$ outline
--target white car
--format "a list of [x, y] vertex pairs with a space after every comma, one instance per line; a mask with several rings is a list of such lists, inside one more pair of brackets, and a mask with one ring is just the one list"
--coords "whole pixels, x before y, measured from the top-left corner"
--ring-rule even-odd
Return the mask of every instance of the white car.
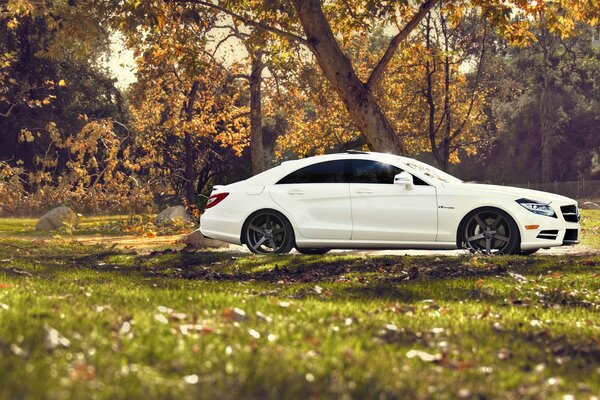
[[289, 161], [246, 180], [223, 186], [215, 186], [200, 220], [200, 231], [207, 237], [235, 244], [244, 244], [254, 253], [287, 253], [293, 248], [304, 254], [322, 254], [331, 249], [451, 249], [463, 248], [486, 254], [531, 254], [539, 249], [579, 243], [580, 216], [576, 201], [560, 195], [512, 187], [467, 183], [424, 163], [408, 158], [389, 154], [366, 152], [347, 152]]

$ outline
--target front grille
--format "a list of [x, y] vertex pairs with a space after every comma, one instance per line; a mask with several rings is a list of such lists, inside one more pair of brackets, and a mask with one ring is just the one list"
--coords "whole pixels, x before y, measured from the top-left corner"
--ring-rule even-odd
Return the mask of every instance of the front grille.
[[537, 236], [537, 238], [542, 239], [556, 240], [556, 239], [558, 235], [558, 230], [542, 230]]
[[563, 244], [575, 244], [579, 243], [578, 236], [578, 229], [566, 229], [565, 235], [563, 240]]
[[579, 211], [576, 205], [568, 205], [566, 206], [561, 206], [561, 211], [564, 218], [566, 222], [579, 222], [580, 216]]

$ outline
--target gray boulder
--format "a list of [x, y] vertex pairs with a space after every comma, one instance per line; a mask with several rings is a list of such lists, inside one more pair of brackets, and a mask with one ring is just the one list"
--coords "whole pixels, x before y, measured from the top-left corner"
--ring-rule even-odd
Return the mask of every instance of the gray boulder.
[[39, 219], [36, 225], [36, 230], [52, 230], [61, 228], [66, 227], [71, 227], [73, 228], [77, 226], [77, 215], [71, 208], [64, 206], [60, 206], [55, 208], [48, 212]]
[[600, 205], [597, 203], [589, 201], [585, 201], [581, 206], [582, 209], [588, 209], [593, 210], [600, 209]]
[[208, 238], [203, 235], [200, 230], [196, 230], [180, 241], [188, 246], [186, 247], [199, 249], [208, 248], [222, 248], [229, 247], [228, 243]]
[[156, 218], [154, 222], [155, 225], [165, 225], [184, 224], [193, 223], [194, 221], [192, 217], [188, 213], [185, 207], [180, 205], [180, 206], [169, 207], [159, 213]]

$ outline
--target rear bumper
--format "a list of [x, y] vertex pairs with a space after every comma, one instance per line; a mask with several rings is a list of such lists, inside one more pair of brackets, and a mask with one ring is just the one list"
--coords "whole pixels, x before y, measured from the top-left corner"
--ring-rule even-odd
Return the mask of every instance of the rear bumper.
[[224, 215], [222, 212], [217, 219], [210, 217], [210, 213], [205, 212], [200, 218], [200, 231], [206, 237], [234, 244], [241, 245], [240, 236], [240, 231], [241, 223], [238, 215]]

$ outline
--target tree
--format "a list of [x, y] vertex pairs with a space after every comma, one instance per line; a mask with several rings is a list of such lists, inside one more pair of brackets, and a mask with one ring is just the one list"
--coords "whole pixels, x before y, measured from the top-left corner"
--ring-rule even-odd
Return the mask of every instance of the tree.
[[[125, 152], [124, 139], [127, 133], [123, 127], [126, 117], [124, 101], [114, 81], [100, 65], [100, 59], [108, 52], [109, 34], [95, 17], [107, 11], [103, 4], [95, 1], [61, 2], [32, 2], [24, 0], [11, 0], [0, 6], [0, 168], [0, 176], [8, 197], [1, 202], [27, 207], [31, 210], [51, 206], [64, 201], [85, 202], [83, 198], [87, 195], [88, 204], [94, 205], [102, 201], [100, 192], [107, 190], [114, 194], [122, 176], [116, 173], [125, 169], [122, 163], [114, 161]], [[78, 157], [83, 147], [87, 148], [82, 159]], [[133, 184], [131, 180], [123, 178], [127, 185]]]
[[600, 54], [590, 46], [589, 37], [586, 26], [579, 26], [577, 33], [570, 38], [561, 38], [558, 33], [535, 33], [544, 43], [521, 48], [507, 46], [503, 48], [507, 55], [495, 57], [493, 66], [498, 89], [488, 101], [491, 106], [490, 119], [495, 122], [499, 137], [491, 150], [490, 163], [496, 165], [496, 177], [508, 182], [569, 180], [593, 178], [597, 170], [598, 149], [600, 145], [597, 129], [600, 112], [600, 85], [596, 77], [600, 70]]
[[[380, 1], [334, 1], [323, 4], [320, 0], [242, 1], [233, 2], [225, 1], [216, 3], [200, 0], [178, 0], [222, 12], [246, 24], [303, 44], [311, 51], [325, 76], [346, 107], [352, 120], [364, 137], [370, 149], [395, 151], [404, 154], [404, 147], [373, 93], [400, 45], [406, 41], [419, 23], [437, 3], [432, 0], [427, 0], [414, 7], [407, 1], [392, 4]], [[592, 2], [564, 1], [555, 6], [546, 1], [533, 4], [516, 1], [512, 3], [483, 0], [470, 2], [449, 1], [455, 15], [460, 15], [467, 7], [480, 7], [484, 16], [504, 35], [515, 42], [526, 42], [531, 36], [528, 17], [542, 10], [554, 8], [556, 17], [548, 21], [549, 29], [558, 30], [568, 34], [574, 21], [585, 19], [596, 18], [599, 12]], [[366, 80], [361, 80], [337, 38], [347, 34], [346, 28], [369, 30], [374, 24], [395, 24], [402, 27], [392, 39]], [[510, 19], [515, 10], [526, 17], [516, 22]], [[335, 34], [332, 28], [334, 22], [341, 28]], [[270, 19], [262, 16], [277, 16]]]
[[218, 170], [218, 161], [222, 156], [215, 151], [220, 147], [230, 147], [238, 156], [247, 145], [247, 106], [240, 101], [240, 89], [231, 85], [231, 73], [218, 63], [207, 49], [205, 34], [214, 21], [207, 14], [201, 18], [188, 8], [182, 8], [172, 4], [150, 3], [143, 6], [133, 6], [122, 17], [129, 45], [138, 53], [138, 81], [131, 91], [133, 126], [137, 132], [136, 141], [142, 153], [138, 162], [155, 182], [162, 182], [185, 194], [185, 198], [189, 206], [196, 204], [196, 197], [210, 175], [206, 170]]

